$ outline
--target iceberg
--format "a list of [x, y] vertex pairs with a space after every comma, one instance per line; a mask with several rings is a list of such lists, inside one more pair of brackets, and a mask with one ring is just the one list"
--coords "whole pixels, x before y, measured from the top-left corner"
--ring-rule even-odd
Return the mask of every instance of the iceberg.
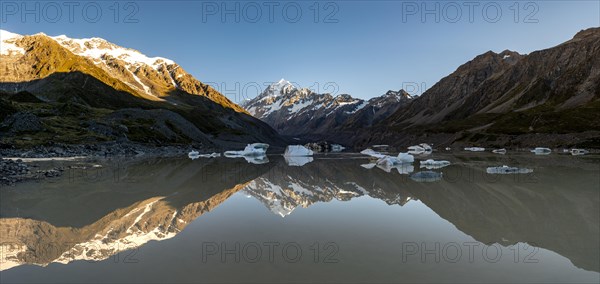
[[575, 156], [588, 154], [589, 152], [588, 150], [582, 149], [571, 149], [570, 151], [571, 155]]
[[421, 143], [421, 144], [408, 147], [408, 153], [410, 154], [417, 155], [426, 154], [430, 154], [432, 151], [432, 147], [429, 145], [425, 143]]
[[284, 156], [284, 158], [288, 166], [303, 166], [313, 161], [313, 157], [307, 156]]
[[496, 154], [501, 154], [503, 155], [507, 153], [507, 150], [503, 148], [501, 149], [496, 149], [491, 151]]
[[200, 152], [193, 150], [188, 153], [188, 157], [193, 160], [197, 159], [198, 157], [199, 159], [199, 153]]
[[433, 150], [431, 146], [430, 145], [425, 143], [422, 143], [418, 145], [420, 146], [427, 152], [431, 152]]
[[233, 158], [242, 157], [262, 156], [266, 155], [266, 152], [269, 146], [268, 144], [262, 143], [255, 143], [251, 144], [248, 144], [243, 151], [227, 151], [224, 153], [225, 157]]
[[198, 155], [199, 157], [208, 158], [212, 158], [221, 157], [221, 154], [219, 153], [214, 152], [210, 154], [202, 154]]
[[433, 182], [438, 181], [442, 179], [442, 173], [440, 173], [432, 171], [423, 171], [410, 175], [411, 179], [417, 182]]
[[436, 161], [432, 159], [427, 159], [429, 160], [421, 161], [420, 162], [421, 168], [433, 169], [437, 169], [445, 167], [451, 164], [449, 161], [442, 160], [438, 161]]
[[388, 163], [394, 165], [405, 163], [410, 163], [414, 162], [414, 156], [408, 153], [399, 153], [397, 157], [395, 157], [383, 154], [375, 151], [371, 149], [366, 149], [362, 151], [359, 153], [366, 155], [376, 158], [378, 158], [377, 164], [383, 164]]
[[485, 151], [485, 148], [479, 147], [467, 147], [463, 149], [466, 151], [479, 152]]
[[412, 172], [414, 169], [411, 163], [414, 162], [414, 156], [408, 153], [399, 153], [397, 157], [382, 154], [371, 149], [366, 149], [362, 151], [361, 150], [361, 154], [367, 155], [378, 159], [375, 163], [364, 164], [360, 166], [365, 168], [370, 169], [376, 166], [381, 169], [389, 173], [393, 168], [397, 168], [399, 173], [403, 174]]
[[331, 152], [341, 152], [346, 148], [341, 145], [337, 144], [331, 144]]
[[361, 164], [361, 167], [368, 169], [372, 169], [375, 167], [377, 167], [384, 171], [388, 173], [390, 173], [392, 169], [396, 169], [397, 170], [399, 174], [409, 174], [413, 172], [414, 170], [414, 166], [410, 164], [400, 164], [394, 165], [390, 163], [379, 163], [381, 164], [373, 163], [369, 163], [367, 164]]
[[396, 159], [401, 163], [410, 163], [414, 162], [414, 156], [408, 153], [399, 153]]
[[489, 174], [524, 174], [531, 173], [534, 171], [531, 169], [523, 168], [511, 167], [504, 165], [500, 167], [488, 167], [485, 171]]
[[284, 153], [284, 157], [302, 157], [311, 156], [313, 155], [313, 151], [301, 145], [291, 145], [287, 146], [285, 151]]
[[547, 155], [551, 153], [552, 151], [551, 149], [542, 147], [536, 147], [535, 149], [531, 150], [531, 152], [537, 155]]
[[359, 153], [366, 155], [376, 158], [382, 158], [386, 156], [387, 155], [382, 154], [379, 152], [375, 151], [371, 149], [366, 149], [362, 151]]
[[425, 149], [423, 147], [416, 145], [414, 146], [409, 146], [408, 149], [408, 153], [415, 155], [423, 154], [425, 151]]

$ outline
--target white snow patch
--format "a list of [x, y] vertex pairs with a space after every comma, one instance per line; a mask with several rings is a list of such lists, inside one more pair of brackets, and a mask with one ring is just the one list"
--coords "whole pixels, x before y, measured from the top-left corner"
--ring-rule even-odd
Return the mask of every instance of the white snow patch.
[[15, 44], [16, 40], [20, 39], [22, 36], [18, 34], [12, 33], [5, 30], [0, 30], [0, 55], [11, 55], [11, 53], [24, 54], [25, 50], [24, 49], [19, 47]]

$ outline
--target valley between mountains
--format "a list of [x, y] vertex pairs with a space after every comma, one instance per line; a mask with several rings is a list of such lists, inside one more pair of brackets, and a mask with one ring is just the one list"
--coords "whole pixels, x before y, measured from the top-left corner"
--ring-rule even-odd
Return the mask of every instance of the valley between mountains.
[[367, 101], [347, 94], [321, 94], [294, 85], [283, 79], [273, 83], [258, 96], [238, 105], [208, 85], [195, 78], [176, 63], [166, 58], [148, 57], [133, 49], [119, 46], [100, 38], [80, 39], [42, 34], [20, 35], [2, 30], [0, 34], [0, 147], [3, 154], [57, 146], [69, 149], [99, 149], [97, 145], [129, 145], [133, 154], [137, 147], [191, 147], [204, 150], [223, 150], [254, 142], [269, 143], [275, 151], [282, 151], [285, 145], [321, 141], [340, 144], [353, 150], [376, 144], [385, 144], [401, 148], [423, 142], [442, 147], [470, 145], [517, 148], [539, 146], [600, 148], [600, 27], [579, 31], [572, 39], [554, 47], [525, 54], [507, 50], [500, 53], [490, 51], [474, 57], [419, 96], [412, 96], [403, 90], [383, 91]]

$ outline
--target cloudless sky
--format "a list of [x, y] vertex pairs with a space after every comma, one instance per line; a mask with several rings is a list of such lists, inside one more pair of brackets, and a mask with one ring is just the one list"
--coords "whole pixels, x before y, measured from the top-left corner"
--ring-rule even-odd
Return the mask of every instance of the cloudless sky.
[[[554, 46], [571, 38], [580, 30], [600, 26], [600, 1], [424, 1], [207, 1], [71, 1], [67, 3], [52, 1], [4, 1], [0, 2], [0, 28], [20, 34], [45, 33], [49, 35], [66, 35], [73, 38], [100, 37], [122, 46], [136, 49], [149, 56], [159, 56], [172, 59], [201, 81], [211, 84], [235, 101], [254, 96], [269, 83], [284, 78], [299, 86], [309, 87], [318, 92], [347, 93], [355, 97], [368, 98], [381, 95], [388, 90], [406, 89], [413, 94], [419, 94], [453, 71], [460, 65], [489, 50], [500, 52], [507, 49], [525, 53]], [[223, 13], [225, 9], [234, 11], [228, 14]]]

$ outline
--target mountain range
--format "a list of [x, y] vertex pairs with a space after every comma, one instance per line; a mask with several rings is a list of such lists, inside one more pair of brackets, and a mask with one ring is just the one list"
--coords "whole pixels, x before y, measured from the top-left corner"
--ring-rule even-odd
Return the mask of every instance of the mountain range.
[[400, 148], [422, 142], [442, 146], [479, 145], [493, 147], [510, 147], [553, 146], [597, 148], [600, 144], [600, 28], [591, 28], [579, 32], [571, 39], [554, 47], [525, 54], [507, 50], [499, 53], [488, 51], [463, 64], [419, 96], [412, 96], [403, 90], [391, 91], [368, 100], [359, 99], [347, 94], [333, 95], [298, 87], [283, 79], [270, 85], [259, 95], [238, 105], [208, 85], [196, 79], [173, 61], [162, 57], [148, 57], [135, 50], [119, 46], [99, 38], [79, 39], [41, 34], [26, 36], [0, 31], [0, 132], [2, 136], [0, 147], [29, 147], [50, 142], [73, 143], [94, 143], [106, 141], [129, 141], [154, 145], [175, 144], [195, 144], [210, 148], [225, 148], [249, 142], [265, 142], [279, 148], [298, 140], [310, 141], [323, 140], [359, 149], [376, 144], [386, 144]]
[[[23, 36], [2, 30], [0, 36], [2, 40], [0, 58], [0, 121], [15, 114], [28, 119], [0, 124], [0, 131], [7, 133], [2, 143], [22, 146], [49, 141], [77, 143], [118, 140], [157, 144], [172, 143], [197, 143], [211, 148], [230, 143], [244, 143], [258, 140], [278, 145], [284, 144], [275, 131], [264, 123], [248, 114], [245, 110], [209, 86], [197, 80], [176, 63], [168, 59], [159, 57], [150, 58], [135, 50], [121, 47], [100, 38], [74, 39], [63, 36], [52, 37], [41, 33], [29, 36]], [[30, 125], [39, 125], [32, 130]], [[22, 140], [23, 135], [29, 139]]]
[[252, 115], [266, 122], [281, 134], [291, 136], [313, 136], [317, 137], [350, 122], [355, 126], [366, 127], [371, 126], [388, 116], [413, 98], [403, 90], [397, 91], [389, 91], [382, 96], [373, 98], [367, 101], [344, 94], [334, 96], [328, 93], [320, 94], [306, 88], [297, 88], [290, 82], [283, 79], [268, 86], [260, 95], [250, 100], [243, 101], [242, 106]]
[[258, 97], [242, 104], [252, 115], [268, 123], [283, 134], [308, 136], [314, 139], [324, 139], [350, 146], [361, 148], [375, 144], [388, 144], [394, 146], [407, 146], [424, 141], [441, 146], [478, 144], [500, 147], [516, 147], [537, 145], [599, 147], [600, 140], [600, 28], [591, 28], [577, 33], [572, 39], [557, 46], [523, 55], [513, 51], [506, 50], [500, 53], [489, 51], [460, 66], [451, 74], [443, 78], [420, 96], [412, 97], [403, 91], [387, 93], [366, 102], [347, 95], [332, 96], [328, 94], [317, 94], [308, 90], [294, 88], [290, 83], [283, 80], [270, 86]]

